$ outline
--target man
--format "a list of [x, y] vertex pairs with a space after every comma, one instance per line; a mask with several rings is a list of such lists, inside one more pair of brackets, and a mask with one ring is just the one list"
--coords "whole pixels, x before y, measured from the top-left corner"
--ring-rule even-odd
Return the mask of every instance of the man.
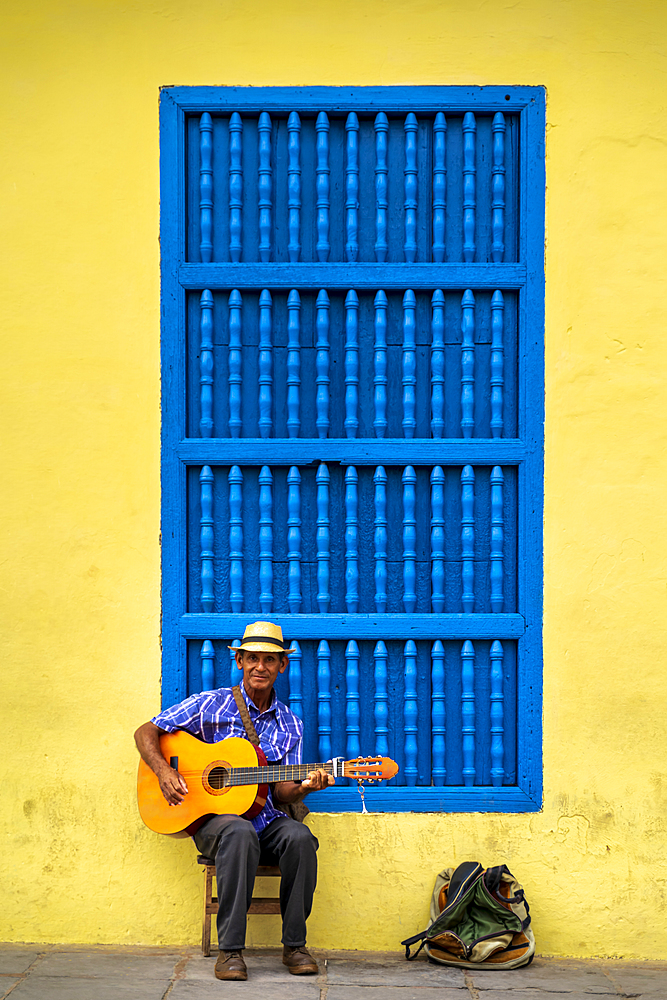
[[[247, 915], [260, 856], [264, 864], [278, 862], [281, 872], [280, 900], [283, 925], [283, 962], [292, 974], [316, 974], [319, 966], [305, 948], [307, 919], [310, 914], [317, 873], [317, 840], [306, 826], [292, 819], [275, 807], [300, 802], [308, 794], [334, 784], [334, 778], [321, 769], [311, 772], [303, 782], [278, 782], [268, 794], [265, 808], [251, 821], [232, 814], [210, 816], [194, 834], [195, 845], [203, 855], [215, 858], [219, 905], [217, 924], [219, 951], [214, 974], [221, 980], [247, 980], [247, 971], [243, 955]], [[241, 646], [235, 649], [236, 666], [242, 671], [241, 695], [268, 761], [288, 765], [301, 763], [303, 723], [288, 707], [278, 700], [273, 689], [277, 676], [288, 668], [289, 659], [280, 627], [270, 622], [255, 622], [246, 628]], [[182, 730], [206, 742], [216, 742], [231, 736], [248, 737], [231, 688], [222, 688], [194, 695], [156, 716], [137, 730], [134, 736], [141, 756], [157, 776], [164, 797], [170, 805], [178, 806], [189, 792], [183, 776], [170, 767], [160, 751], [160, 734]]]

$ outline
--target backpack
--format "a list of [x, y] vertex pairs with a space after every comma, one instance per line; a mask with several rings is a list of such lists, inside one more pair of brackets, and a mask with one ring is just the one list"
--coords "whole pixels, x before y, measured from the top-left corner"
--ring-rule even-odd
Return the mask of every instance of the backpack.
[[[535, 952], [535, 940], [530, 924], [529, 908], [522, 887], [505, 865], [484, 869], [479, 862], [466, 862], [455, 868], [445, 869], [437, 876], [430, 906], [431, 925], [425, 930], [403, 941], [407, 960], [413, 960], [423, 947], [430, 960], [447, 965], [469, 968], [510, 969], [530, 964]], [[410, 955], [410, 946], [418, 941], [422, 942], [414, 954]]]

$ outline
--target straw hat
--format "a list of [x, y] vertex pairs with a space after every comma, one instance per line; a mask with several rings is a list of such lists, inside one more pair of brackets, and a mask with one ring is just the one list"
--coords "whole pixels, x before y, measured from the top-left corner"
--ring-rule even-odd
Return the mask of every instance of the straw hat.
[[241, 646], [227, 646], [231, 651], [241, 650], [257, 652], [279, 652], [287, 654], [294, 652], [296, 648], [286, 648], [281, 627], [272, 623], [264, 621], [259, 621], [250, 624], [246, 627]]

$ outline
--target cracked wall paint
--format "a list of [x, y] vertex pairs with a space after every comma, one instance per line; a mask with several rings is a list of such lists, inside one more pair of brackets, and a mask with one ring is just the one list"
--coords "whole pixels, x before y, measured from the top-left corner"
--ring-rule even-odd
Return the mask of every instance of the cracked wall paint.
[[[667, 135], [664, 113], [666, 6], [647, 1], [528, 0], [510, 7], [500, 3], [323, 0], [306, 15], [298, 0], [166, 1], [158, 8], [99, 0], [38, 0], [29, 6], [8, 0], [3, 8], [2, 135], [13, 151], [0, 168], [5, 228], [2, 297], [3, 557], [2, 592], [3, 728], [14, 766], [3, 756], [1, 938], [16, 941], [196, 945], [200, 926], [202, 876], [190, 844], [157, 837], [141, 827], [133, 801], [136, 760], [130, 734], [160, 703], [158, 89], [169, 84], [533, 84], [547, 87], [547, 138], [544, 810], [534, 815], [312, 815], [308, 821], [320, 839], [320, 880], [309, 932], [313, 946], [397, 950], [400, 939], [424, 927], [435, 874], [466, 859], [508, 864], [526, 887], [541, 953], [667, 959], [667, 704], [664, 678], [667, 560], [663, 514], [667, 471], [665, 296]], [[279, 937], [275, 917], [254, 917], [250, 942], [275, 946]]]

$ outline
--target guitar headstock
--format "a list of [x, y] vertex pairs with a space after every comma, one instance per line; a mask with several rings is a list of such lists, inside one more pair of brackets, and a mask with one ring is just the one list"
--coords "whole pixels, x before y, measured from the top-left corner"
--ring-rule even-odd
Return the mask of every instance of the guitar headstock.
[[397, 763], [387, 757], [373, 756], [375, 757], [360, 757], [344, 762], [343, 769], [344, 776], [359, 781], [371, 783], [384, 780], [388, 780], [396, 775], [399, 769]]

